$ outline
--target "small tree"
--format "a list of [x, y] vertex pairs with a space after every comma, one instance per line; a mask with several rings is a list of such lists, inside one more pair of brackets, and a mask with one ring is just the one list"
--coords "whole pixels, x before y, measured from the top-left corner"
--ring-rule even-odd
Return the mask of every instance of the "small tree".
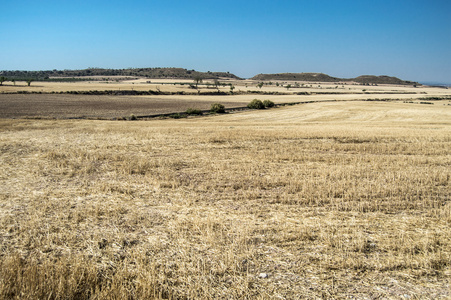
[[219, 93], [219, 87], [220, 83], [218, 79], [215, 79], [213, 85], [214, 83], [214, 85], [218, 91]]
[[264, 107], [269, 108], [270, 108], [275, 106], [274, 102], [273, 102], [270, 100], [264, 100], [263, 103]]
[[195, 75], [194, 77], [194, 81], [196, 84], [196, 89], [198, 88], [198, 84], [203, 82], [203, 79], [201, 75]]
[[33, 79], [29, 79], [26, 81], [28, 86], [32, 85], [31, 84], [31, 82], [35, 81]]
[[0, 85], [3, 85], [3, 82], [7, 80], [7, 78], [3, 76], [1, 76], [0, 79]]
[[259, 86], [260, 90], [263, 86], [265, 84], [263, 82], [259, 82], [257, 85], [258, 88]]
[[287, 90], [288, 90], [292, 87], [291, 84], [289, 84], [286, 86]]
[[215, 103], [211, 105], [211, 107], [210, 111], [214, 113], [225, 113], [225, 109], [224, 105], [223, 105], [219, 103]]
[[236, 87], [231, 84], [230, 85], [230, 91], [233, 95], [233, 91], [235, 88]]
[[265, 107], [265, 106], [262, 101], [258, 99], [255, 99], [251, 101], [247, 106], [248, 108], [253, 109], [264, 109]]

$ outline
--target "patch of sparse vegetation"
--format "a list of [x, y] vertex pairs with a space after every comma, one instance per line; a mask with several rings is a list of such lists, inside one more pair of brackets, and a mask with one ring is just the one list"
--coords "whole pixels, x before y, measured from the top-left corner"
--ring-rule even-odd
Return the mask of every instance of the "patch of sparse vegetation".
[[253, 99], [247, 106], [248, 108], [253, 109], [264, 109], [265, 107], [265, 106], [261, 100], [257, 99]]
[[275, 103], [272, 101], [267, 99], [263, 101], [263, 104], [265, 108], [271, 108], [275, 106]]
[[186, 114], [176, 113], [172, 114], [168, 116], [173, 119], [177, 119], [186, 118], [187, 116]]
[[189, 108], [188, 110], [187, 108], [186, 114], [191, 115], [201, 115], [204, 113], [201, 110], [197, 109]]
[[219, 103], [215, 103], [211, 105], [210, 111], [213, 113], [225, 113], [225, 106], [222, 104]]
[[442, 97], [435, 96], [425, 97], [419, 98], [419, 100], [449, 100], [451, 99], [451, 95], [447, 95]]

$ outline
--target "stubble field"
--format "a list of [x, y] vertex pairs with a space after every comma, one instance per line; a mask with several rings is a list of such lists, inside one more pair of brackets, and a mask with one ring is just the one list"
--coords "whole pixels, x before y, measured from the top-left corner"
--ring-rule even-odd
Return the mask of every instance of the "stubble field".
[[445, 299], [450, 297], [451, 259], [451, 108], [447, 99], [431, 105], [396, 102], [342, 102], [316, 103], [192, 119], [125, 122], [98, 120], [70, 120], [0, 119], [0, 299], [194, 299], [399, 298]]

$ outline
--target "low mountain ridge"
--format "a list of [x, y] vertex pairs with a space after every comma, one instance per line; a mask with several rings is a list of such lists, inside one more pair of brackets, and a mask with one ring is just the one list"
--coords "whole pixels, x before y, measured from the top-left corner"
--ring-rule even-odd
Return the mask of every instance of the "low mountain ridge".
[[332, 82], [339, 81], [342, 79], [333, 77], [323, 73], [277, 73], [275, 74], [259, 74], [251, 78], [253, 80], [290, 80], [309, 81]]
[[[77, 70], [61, 70], [31, 71], [23, 71], [19, 70], [13, 71], [0, 71], [0, 75], [9, 79], [20, 80], [24, 80], [31, 79], [39, 81], [52, 80], [63, 80], [69, 78], [76, 78], [82, 80], [89, 78], [114, 76], [133, 77], [142, 77], [152, 79], [160, 79], [164, 78], [179, 79], [190, 79], [194, 80], [201, 79], [230, 79], [239, 80], [243, 79], [229, 72], [203, 72], [181, 68], [158, 68], [136, 68], [118, 69], [92, 68]], [[386, 76], [364, 75], [353, 78], [341, 78], [335, 77], [322, 73], [277, 73], [273, 74], [259, 74], [251, 78], [251, 80], [266, 81], [273, 80], [296, 81], [319, 82], [356, 82], [362, 84], [383, 84], [406, 85], [422, 85], [417, 82], [403, 80], [396, 77]]]
[[152, 78], [168, 78], [191, 79], [199, 78], [206, 79], [212, 79], [227, 78], [240, 80], [241, 78], [228, 72], [202, 72], [180, 68], [139, 68], [117, 69], [93, 68], [87, 68], [89, 69], [75, 70], [59, 70], [35, 71], [0, 71], [0, 75], [13, 79], [24, 78], [31, 78], [35, 80], [47, 80], [51, 78], [66, 77], [78, 77], [82, 76], [86, 77], [95, 76], [126, 76]]
[[384, 75], [380, 76], [370, 75], [365, 75], [359, 76], [355, 78], [341, 78], [333, 77], [323, 73], [277, 73], [273, 74], [259, 74], [251, 78], [253, 80], [289, 80], [321, 82], [355, 82], [363, 84], [385, 84], [408, 85], [421, 85], [417, 82], [403, 80], [398, 78]]
[[384, 76], [367, 75], [363, 75], [357, 77], [353, 79], [350, 80], [353, 81], [365, 84], [365, 83], [382, 84], [388, 84], [407, 85], [418, 85], [420, 84], [416, 82], [403, 80], [396, 77], [387, 76], [383, 75]]

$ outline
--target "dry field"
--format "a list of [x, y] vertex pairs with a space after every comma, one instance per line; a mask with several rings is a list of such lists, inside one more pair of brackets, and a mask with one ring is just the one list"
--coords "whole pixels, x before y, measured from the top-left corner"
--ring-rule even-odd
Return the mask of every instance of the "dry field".
[[296, 299], [335, 298], [380, 299], [444, 299], [450, 297], [451, 261], [451, 108], [448, 101], [439, 101], [432, 105], [403, 103], [359, 102], [316, 103], [205, 118], [127, 122], [88, 120], [0, 120], [0, 299]]
[[[426, 94], [433, 95], [450, 94], [449, 89], [422, 86], [415, 88], [411, 86], [391, 85], [365, 86], [365, 85], [349, 83], [342, 84], [322, 82], [280, 81], [274, 80], [271, 85], [267, 84], [260, 88], [256, 87], [259, 81], [249, 80], [240, 80], [220, 79], [219, 81], [228, 85], [224, 86], [219, 86], [219, 91], [230, 92], [229, 83], [235, 87], [234, 92], [258, 91], [267, 92], [278, 92], [291, 94], [301, 92], [351, 94], [367, 92], [384, 94], [389, 93], [394, 95], [408, 93], [413, 93], [411, 97], [415, 97], [415, 94]], [[197, 94], [197, 90], [190, 89], [188, 84], [194, 84], [193, 80], [183, 79], [138, 79], [134, 80], [106, 81], [55, 82], [33, 82], [28, 87], [26, 82], [17, 81], [15, 85], [7, 80], [0, 88], [0, 94], [21, 91], [50, 93], [51, 92], [106, 90], [134, 90], [138, 91], [159, 90], [163, 92], [181, 92]], [[217, 90], [213, 85], [213, 80], [205, 80], [198, 86], [201, 92], [211, 92]], [[285, 88], [289, 83], [292, 87], [289, 89]], [[281, 86], [276, 86], [277, 82]], [[294, 87], [299, 84], [299, 88]]]
[[[212, 86], [213, 82], [206, 80], [203, 85], [199, 85], [199, 90], [189, 88], [189, 84], [194, 84], [189, 80], [159, 79], [151, 80], [140, 79], [115, 82], [83, 81], [74, 83], [40, 82], [32, 82], [31, 86], [26, 86], [25, 82], [18, 82], [14, 85], [7, 81], [0, 88], [0, 118], [48, 118], [65, 119], [69, 118], [108, 119], [128, 117], [132, 114], [142, 116], [183, 112], [190, 108], [208, 110], [212, 103], [218, 102], [229, 108], [244, 107], [253, 99], [270, 100], [276, 103], [284, 103], [308, 101], [348, 101], [374, 99], [392, 99], [402, 101], [413, 101], [420, 102], [423, 97], [450, 97], [451, 93], [448, 89], [425, 87], [414, 88], [407, 86], [381, 85], [377, 86], [368, 86], [347, 84], [343, 85], [328, 83], [300, 83], [308, 87], [287, 89], [281, 86], [271, 85], [266, 85], [261, 88], [256, 87], [258, 82], [249, 80], [239, 81], [223, 80], [224, 83], [230, 83], [236, 88], [231, 96], [229, 86], [221, 86], [217, 89], [227, 95], [199, 95], [198, 93], [213, 93], [218, 90]], [[105, 90], [124, 91], [160, 91], [164, 93], [185, 93], [182, 95], [122, 96], [58, 94], [70, 91], [84, 92]], [[280, 82], [280, 84], [290, 84], [294, 86], [296, 82]], [[266, 95], [256, 94], [252, 92], [267, 93]]]
[[[109, 119], [127, 117], [131, 115], [143, 116], [183, 112], [190, 108], [205, 110], [209, 110], [212, 104], [219, 100], [214, 97], [207, 97], [157, 96], [109, 96], [103, 95], [99, 96], [93, 95], [43, 94], [0, 94], [0, 118], [40, 118], [47, 119], [52, 118], [60, 119], [77, 118], [100, 119]], [[246, 106], [248, 102], [238, 100], [228, 100], [221, 98], [221, 103], [229, 108]]]

